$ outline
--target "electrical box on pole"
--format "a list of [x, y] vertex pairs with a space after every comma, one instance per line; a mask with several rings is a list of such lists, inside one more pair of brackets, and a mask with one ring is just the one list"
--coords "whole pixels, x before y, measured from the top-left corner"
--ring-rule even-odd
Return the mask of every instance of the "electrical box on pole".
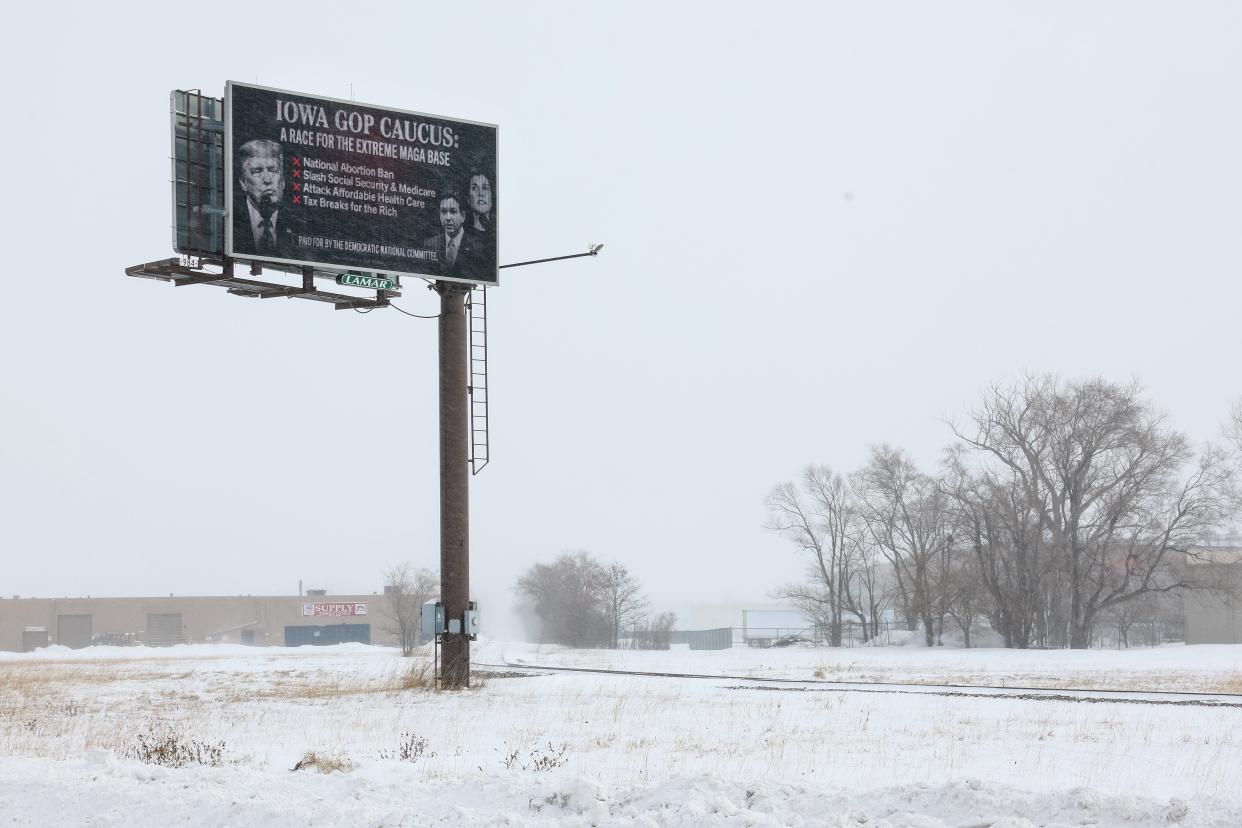
[[438, 601], [427, 601], [422, 606], [422, 610], [420, 631], [422, 639], [431, 640], [445, 631], [443, 604]]

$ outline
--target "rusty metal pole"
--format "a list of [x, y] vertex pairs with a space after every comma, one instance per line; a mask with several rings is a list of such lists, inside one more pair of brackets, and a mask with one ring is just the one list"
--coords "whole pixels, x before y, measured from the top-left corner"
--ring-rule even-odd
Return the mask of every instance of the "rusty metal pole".
[[[439, 320], [440, 508], [440, 563], [441, 595], [446, 627], [452, 619], [460, 622], [469, 607], [469, 426], [467, 332], [464, 301], [469, 289], [466, 285], [438, 281], [436, 289], [442, 299]], [[464, 632], [446, 633], [442, 637], [442, 686], [446, 688], [463, 688], [469, 685], [470, 640]]]

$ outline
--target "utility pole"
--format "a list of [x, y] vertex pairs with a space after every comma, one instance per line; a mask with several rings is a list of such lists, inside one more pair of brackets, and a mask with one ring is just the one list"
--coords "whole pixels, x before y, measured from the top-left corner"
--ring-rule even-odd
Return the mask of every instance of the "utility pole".
[[[470, 631], [465, 628], [466, 612], [471, 609], [469, 579], [469, 499], [471, 424], [469, 350], [465, 299], [472, 288], [467, 284], [438, 281], [433, 285], [441, 300], [438, 329], [439, 371], [440, 494], [440, 565], [441, 599], [445, 628], [439, 638], [441, 650], [441, 687], [448, 689], [467, 688], [470, 679]], [[501, 269], [597, 255], [603, 244], [590, 244], [588, 252], [501, 265]]]
[[[440, 558], [441, 600], [446, 621], [456, 620], [460, 624], [469, 602], [469, 419], [467, 353], [467, 332], [464, 300], [470, 289], [469, 285], [440, 281], [435, 288], [442, 300], [438, 324], [439, 372], [440, 488]], [[470, 637], [459, 625], [457, 633], [447, 629], [442, 635], [442, 687], [463, 688], [469, 685]]]

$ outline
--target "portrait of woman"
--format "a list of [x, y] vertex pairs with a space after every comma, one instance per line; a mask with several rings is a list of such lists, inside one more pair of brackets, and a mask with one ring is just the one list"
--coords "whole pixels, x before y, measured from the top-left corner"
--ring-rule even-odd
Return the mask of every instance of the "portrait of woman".
[[490, 237], [493, 232], [492, 224], [493, 220], [492, 215], [494, 201], [491, 183], [487, 175], [480, 173], [475, 173], [470, 177], [467, 196], [472, 215], [468, 228], [472, 230], [477, 234], [484, 234]]

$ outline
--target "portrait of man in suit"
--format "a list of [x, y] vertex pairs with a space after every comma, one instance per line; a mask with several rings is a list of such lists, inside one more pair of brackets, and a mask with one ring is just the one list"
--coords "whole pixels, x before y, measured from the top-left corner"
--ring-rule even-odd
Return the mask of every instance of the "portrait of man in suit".
[[440, 195], [439, 212], [441, 232], [424, 240], [421, 246], [439, 253], [440, 271], [445, 274], [466, 277], [473, 276], [478, 264], [478, 241], [464, 230], [467, 219], [465, 211], [466, 201], [455, 192], [445, 191]]
[[283, 149], [279, 143], [265, 139], [254, 139], [238, 147], [239, 173], [238, 183], [244, 196], [244, 207], [235, 208], [234, 225], [234, 248], [235, 252], [288, 257], [293, 252], [296, 221], [288, 205], [284, 204], [285, 182]]

